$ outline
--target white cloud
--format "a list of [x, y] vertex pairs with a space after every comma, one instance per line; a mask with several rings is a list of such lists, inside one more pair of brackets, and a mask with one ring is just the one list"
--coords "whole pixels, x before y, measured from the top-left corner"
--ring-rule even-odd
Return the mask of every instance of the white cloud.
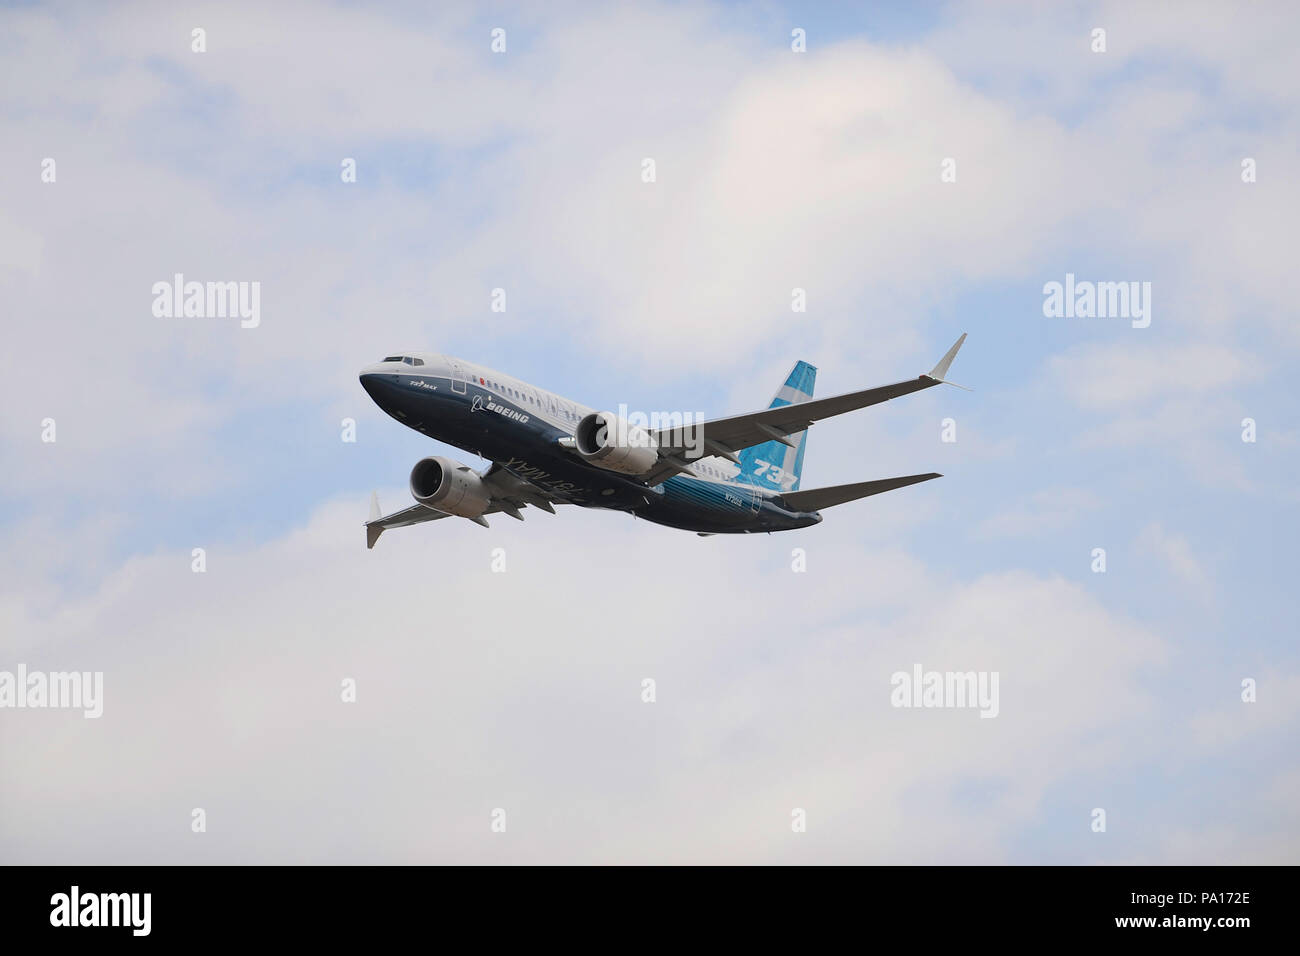
[[1132, 341], [1123, 344], [1080, 345], [1050, 359], [1047, 374], [1081, 407], [1087, 409], [1107, 409], [1125, 406], [1147, 406], [1153, 399], [1164, 400], [1224, 389], [1259, 377], [1261, 370], [1259, 359], [1229, 347], [1204, 343], [1175, 346], [1158, 346]]
[[[1265, 734], [1285, 733], [1300, 717], [1300, 674], [1287, 672], [1271, 666], [1260, 672], [1240, 675], [1254, 680], [1256, 701], [1249, 703], [1240, 700], [1239, 691], [1229, 695], [1226, 703], [1197, 713], [1189, 723], [1195, 745], [1218, 756], [1241, 746], [1247, 741]], [[1228, 682], [1229, 688], [1238, 688], [1239, 679]]]
[[[105, 670], [104, 716], [95, 721], [56, 711], [8, 711], [0, 723], [6, 767], [0, 850], [10, 860], [758, 861], [950, 861], [1000, 858], [1044, 793], [1070, 773], [1097, 773], [1126, 754], [1131, 725], [1153, 707], [1138, 675], [1164, 658], [1160, 639], [1105, 611], [1075, 585], [1019, 572], [949, 584], [898, 554], [823, 547], [808, 537], [809, 573], [793, 574], [786, 542], [688, 538], [605, 514], [571, 511], [485, 531], [461, 520], [385, 536], [373, 553], [363, 548], [356, 501], [329, 505], [301, 530], [253, 549], [209, 549], [207, 574], [192, 574], [188, 554], [162, 554], [124, 564], [88, 599], [71, 598], [58, 613], [29, 613], [27, 633], [9, 635], [3, 657], [35, 668]], [[987, 721], [973, 711], [900, 711], [889, 706], [890, 674], [919, 662], [929, 669], [1000, 671], [1001, 714]], [[961, 781], [992, 782], [991, 802], [974, 809], [952, 795]], [[511, 815], [509, 835], [493, 844], [487, 813], [500, 805]], [[804, 838], [789, 833], [790, 810], [805, 807], [813, 822]], [[209, 833], [189, 833], [189, 810], [208, 810]], [[506, 548], [507, 574], [489, 571], [491, 547]], [[358, 680], [358, 703], [339, 702], [342, 678]], [[658, 703], [640, 703], [640, 681], [658, 681]]]
[[1078, 488], [1054, 488], [1034, 493], [1030, 501], [1022, 505], [986, 518], [979, 525], [979, 533], [991, 537], [1019, 537], [1055, 532], [1074, 523], [1080, 516], [1099, 507], [1102, 503], [1098, 495], [1088, 489]]
[[1213, 594], [1213, 580], [1198, 557], [1196, 549], [1185, 536], [1167, 532], [1158, 522], [1152, 522], [1144, 527], [1137, 537], [1136, 546], [1141, 551], [1158, 558], [1176, 577], [1193, 597], [1199, 600], [1207, 600]]
[[1099, 455], [1117, 449], [1131, 449], [1146, 453], [1125, 456], [1121, 463], [1126, 470], [1141, 472], [1155, 462], [1177, 462], [1181, 478], [1213, 487], [1252, 493], [1260, 486], [1248, 456], [1252, 446], [1241, 441], [1241, 422], [1245, 409], [1237, 402], [1215, 397], [1175, 398], [1161, 400], [1151, 408], [1123, 409], [1109, 420], [1078, 432], [1073, 442], [1079, 449]]

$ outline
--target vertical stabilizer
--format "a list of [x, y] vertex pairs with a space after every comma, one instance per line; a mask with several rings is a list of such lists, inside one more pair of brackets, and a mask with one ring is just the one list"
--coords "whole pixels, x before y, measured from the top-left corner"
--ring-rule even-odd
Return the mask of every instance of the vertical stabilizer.
[[[786, 441], [774, 440], [741, 450], [738, 454], [741, 463], [740, 480], [776, 491], [798, 491], [807, 435], [806, 430], [786, 436]], [[803, 360], [797, 362], [768, 407], [773, 408], [811, 400], [814, 392], [816, 368]]]

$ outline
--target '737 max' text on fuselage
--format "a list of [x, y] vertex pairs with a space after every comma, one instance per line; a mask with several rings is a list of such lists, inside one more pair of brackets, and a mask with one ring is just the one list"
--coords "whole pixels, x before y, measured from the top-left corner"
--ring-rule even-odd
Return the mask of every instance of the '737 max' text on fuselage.
[[361, 384], [381, 409], [409, 428], [492, 461], [483, 472], [437, 455], [420, 460], [411, 472], [410, 486], [416, 505], [383, 517], [373, 496], [366, 538], [369, 547], [385, 530], [457, 515], [485, 525], [487, 514], [503, 513], [522, 520], [522, 509], [531, 506], [553, 513], [555, 504], [569, 504], [627, 512], [653, 522], [702, 534], [769, 532], [807, 527], [822, 521], [821, 509], [941, 476], [929, 473], [807, 490], [798, 488], [809, 426], [817, 421], [943, 383], [964, 334], [930, 372], [894, 384], [814, 400], [815, 367], [798, 361], [767, 409], [698, 423], [653, 429], [633, 424], [620, 414], [595, 410], [481, 365], [437, 353], [415, 352], [392, 355], [360, 372]]

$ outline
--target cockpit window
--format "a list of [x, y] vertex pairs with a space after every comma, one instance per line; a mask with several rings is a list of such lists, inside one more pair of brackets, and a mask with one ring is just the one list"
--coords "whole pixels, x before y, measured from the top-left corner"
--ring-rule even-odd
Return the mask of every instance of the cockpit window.
[[388, 356], [383, 359], [384, 362], [399, 362], [403, 361], [403, 356]]
[[422, 359], [410, 356], [388, 356], [383, 359], [384, 362], [399, 362], [413, 366], [422, 366], [425, 364]]

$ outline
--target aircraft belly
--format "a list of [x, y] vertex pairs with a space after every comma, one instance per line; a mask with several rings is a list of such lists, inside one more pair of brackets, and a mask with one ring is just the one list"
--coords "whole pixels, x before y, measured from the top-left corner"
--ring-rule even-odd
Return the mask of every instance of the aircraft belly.
[[433, 438], [493, 460], [517, 476], [562, 499], [584, 506], [631, 512], [648, 521], [675, 528], [715, 534], [760, 532], [789, 529], [815, 523], [813, 519], [797, 518], [754, 499], [752, 490], [746, 485], [730, 485], [677, 476], [649, 489], [626, 477], [585, 464], [557, 445], [558, 438], [569, 433], [534, 415], [526, 405], [514, 405], [470, 384], [464, 393], [452, 392], [450, 379], [420, 385], [411, 382], [396, 384], [384, 409], [397, 420]]

